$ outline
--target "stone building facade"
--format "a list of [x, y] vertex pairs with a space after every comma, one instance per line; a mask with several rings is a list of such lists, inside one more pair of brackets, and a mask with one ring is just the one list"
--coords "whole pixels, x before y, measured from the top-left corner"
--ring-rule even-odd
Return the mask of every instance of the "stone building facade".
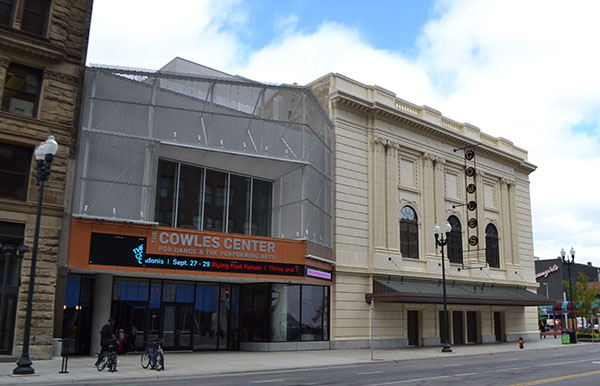
[[[0, 178], [3, 182], [0, 191], [0, 241], [2, 247], [23, 244], [32, 247], [38, 196], [35, 162], [33, 155], [34, 148], [52, 134], [59, 145], [44, 192], [31, 330], [30, 353], [33, 359], [50, 357], [54, 332], [55, 293], [57, 277], [57, 262], [60, 254], [67, 254], [60, 239], [64, 240], [63, 221], [71, 195], [72, 176], [78, 125], [79, 109], [92, 6], [92, 0], [65, 0], [43, 1], [14, 0], [2, 2], [0, 17]], [[27, 299], [31, 253], [26, 253], [22, 261], [8, 253], [2, 255], [2, 263], [8, 271], [2, 297], [4, 314], [0, 326], [0, 353], [20, 356]]]
[[[384, 88], [366, 85], [338, 74], [327, 74], [309, 85], [332, 119], [335, 127], [334, 178], [334, 246], [336, 266], [331, 308], [332, 348], [368, 347], [373, 326], [375, 347], [393, 347], [438, 345], [443, 339], [442, 263], [432, 229], [438, 223], [442, 229], [447, 220], [453, 226], [445, 260], [448, 303], [449, 340], [451, 344], [481, 343], [534, 338], [537, 333], [536, 305], [547, 304], [547, 299], [536, 294], [529, 186], [529, 174], [536, 169], [527, 159], [527, 152], [506, 139], [489, 136], [473, 125], [457, 122], [426, 106], [417, 106], [403, 100]], [[374, 322], [371, 326], [371, 305]]]

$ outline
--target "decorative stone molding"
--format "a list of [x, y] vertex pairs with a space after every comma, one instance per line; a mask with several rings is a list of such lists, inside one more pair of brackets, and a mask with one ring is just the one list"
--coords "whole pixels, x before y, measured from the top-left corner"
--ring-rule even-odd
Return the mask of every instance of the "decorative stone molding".
[[515, 183], [514, 180], [507, 178], [502, 177], [501, 179], [501, 183], [509, 186], [514, 184]]
[[399, 143], [398, 143], [386, 138], [376, 136], [373, 141], [375, 144], [379, 144], [385, 147], [386, 148], [392, 148], [398, 150], [400, 149], [400, 147]]
[[0, 57], [0, 68], [7, 68], [9, 66], [10, 62], [10, 58], [4, 57]]
[[69, 75], [58, 72], [52, 70], [46, 69], [44, 72], [44, 79], [54, 80], [63, 83], [75, 86], [79, 85], [81, 81], [79, 78]]

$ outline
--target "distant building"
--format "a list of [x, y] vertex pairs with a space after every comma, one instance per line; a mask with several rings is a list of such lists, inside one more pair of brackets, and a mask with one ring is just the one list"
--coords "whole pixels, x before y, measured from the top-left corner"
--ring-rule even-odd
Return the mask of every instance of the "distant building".
[[[50, 358], [53, 338], [60, 336], [60, 328], [55, 329], [55, 308], [62, 308], [62, 299], [55, 303], [55, 288], [57, 281], [57, 264], [60, 258], [66, 258], [68, 234], [63, 233], [64, 219], [72, 193], [73, 168], [79, 120], [79, 108], [92, 5], [92, 0], [57, 0], [51, 1], [9, 0], [0, 2], [0, 182], [0, 243], [3, 248], [24, 244], [32, 248], [38, 196], [33, 148], [52, 134], [60, 146], [52, 164], [52, 173], [45, 187], [44, 201], [37, 264], [31, 333], [30, 356], [34, 358]], [[8, 279], [1, 287], [0, 354], [20, 355], [27, 297], [31, 253], [26, 253], [21, 265], [13, 254], [0, 253], [0, 264], [6, 276], [0, 275], [0, 280]]]
[[[557, 302], [562, 301], [569, 298], [569, 290], [568, 286], [564, 285], [563, 281], [569, 282], [569, 271], [567, 265], [562, 263], [562, 259], [560, 257], [553, 259], [535, 260], [536, 280], [539, 284], [537, 293]], [[599, 280], [598, 268], [591, 265], [591, 263], [583, 264], [576, 263], [571, 266], [571, 278], [573, 285], [578, 281], [579, 274], [582, 273], [586, 275], [591, 283]]]

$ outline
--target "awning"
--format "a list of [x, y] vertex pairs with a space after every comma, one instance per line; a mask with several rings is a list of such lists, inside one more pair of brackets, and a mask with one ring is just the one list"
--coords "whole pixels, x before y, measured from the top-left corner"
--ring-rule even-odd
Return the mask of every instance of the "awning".
[[[475, 283], [459, 282], [447, 279], [446, 284], [447, 304], [495, 305], [532, 306], [545, 305], [553, 305], [555, 301], [529, 291], [523, 286], [504, 286], [487, 283]], [[370, 303], [372, 298], [376, 302], [428, 303], [443, 304], [443, 291], [442, 280], [427, 280], [380, 277], [374, 277], [373, 282], [374, 292], [365, 294], [366, 301]]]

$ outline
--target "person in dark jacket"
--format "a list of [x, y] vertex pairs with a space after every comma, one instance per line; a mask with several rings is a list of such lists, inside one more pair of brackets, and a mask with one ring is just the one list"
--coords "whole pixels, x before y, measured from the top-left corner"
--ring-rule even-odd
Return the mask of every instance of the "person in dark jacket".
[[114, 325], [114, 320], [111, 316], [108, 320], [107, 324], [102, 327], [100, 334], [101, 351], [96, 364], [97, 365], [103, 353], [107, 351], [112, 339], [116, 339], [114, 332], [113, 323]]

